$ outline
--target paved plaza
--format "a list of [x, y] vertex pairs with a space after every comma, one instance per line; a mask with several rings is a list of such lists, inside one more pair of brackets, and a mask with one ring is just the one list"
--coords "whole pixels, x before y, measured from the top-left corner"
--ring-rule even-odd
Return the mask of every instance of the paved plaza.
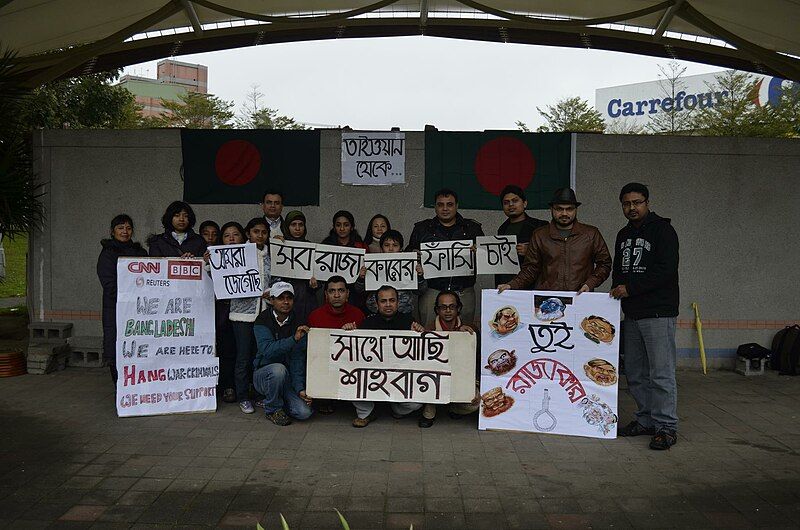
[[[336, 414], [281, 428], [266, 421], [261, 413], [244, 416], [236, 405], [222, 404], [218, 413], [121, 419], [115, 415], [113, 388], [105, 369], [69, 369], [58, 373], [0, 379], [0, 528], [171, 528], [234, 527], [254, 529], [257, 520], [267, 529], [280, 528], [279, 513], [283, 513], [292, 529], [341, 528], [333, 508], [341, 510], [353, 528], [522, 528], [697, 528], [800, 527], [800, 379], [769, 375], [747, 378], [731, 372], [679, 372], [680, 442], [667, 453], [648, 450], [648, 437], [605, 441], [561, 436], [477, 431], [476, 418], [452, 420], [442, 413], [433, 428], [420, 430], [413, 419], [393, 420], [385, 408], [379, 420], [364, 429], [351, 428], [352, 406], [343, 403]], [[621, 421], [628, 421], [634, 405], [626, 390], [620, 390]]]

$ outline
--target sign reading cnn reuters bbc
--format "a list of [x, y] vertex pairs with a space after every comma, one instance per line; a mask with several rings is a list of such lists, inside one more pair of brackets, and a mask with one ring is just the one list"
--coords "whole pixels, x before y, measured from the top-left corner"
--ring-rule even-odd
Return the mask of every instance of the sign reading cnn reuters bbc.
[[120, 417], [193, 412], [214, 411], [216, 407], [216, 387], [219, 369], [215, 351], [214, 295], [211, 280], [203, 271], [202, 260], [159, 258], [120, 258], [117, 268], [118, 275], [116, 364], [118, 373], [117, 392], [117, 412]]

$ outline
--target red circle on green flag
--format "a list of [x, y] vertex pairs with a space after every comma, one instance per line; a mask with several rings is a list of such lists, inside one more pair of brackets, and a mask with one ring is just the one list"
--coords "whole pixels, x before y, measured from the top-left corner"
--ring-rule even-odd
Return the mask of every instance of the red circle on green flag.
[[230, 140], [218, 148], [215, 160], [215, 168], [217, 176], [223, 183], [233, 186], [241, 186], [249, 183], [256, 177], [261, 165], [261, 156], [255, 145], [248, 141], [242, 140]]
[[525, 190], [533, 180], [536, 165], [535, 158], [526, 144], [520, 140], [512, 137], [505, 136], [496, 138], [485, 143], [479, 150], [475, 158], [474, 169], [477, 180], [483, 189], [497, 197], [506, 185], [516, 185]]

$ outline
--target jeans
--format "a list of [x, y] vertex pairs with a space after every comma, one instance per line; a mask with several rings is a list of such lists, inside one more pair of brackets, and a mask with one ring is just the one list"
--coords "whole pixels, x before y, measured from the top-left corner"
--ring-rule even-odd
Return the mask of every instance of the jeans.
[[[441, 291], [429, 288], [419, 297], [419, 310], [422, 326], [432, 326], [436, 317], [434, 307], [437, 297]], [[457, 292], [463, 305], [460, 315], [462, 323], [471, 327], [474, 326], [475, 302], [476, 304], [474, 287], [468, 287], [461, 291]]]
[[[390, 405], [392, 411], [396, 414], [405, 416], [421, 408], [423, 404], [415, 403], [400, 403], [392, 402]], [[352, 401], [353, 404], [356, 410], [357, 417], [362, 419], [367, 417], [374, 409], [374, 402], [366, 401]]]
[[236, 346], [236, 356], [234, 368], [234, 376], [236, 396], [237, 400], [241, 401], [249, 399], [249, 388], [252, 377], [252, 362], [256, 349], [256, 343], [253, 328], [254, 324], [251, 322], [244, 322], [232, 321], [231, 323]]
[[267, 415], [285, 408], [290, 417], [300, 420], [304, 420], [310, 417], [312, 413], [311, 407], [293, 390], [289, 373], [285, 365], [278, 363], [273, 363], [256, 369], [253, 375], [253, 382], [256, 390], [264, 396], [264, 405]]
[[637, 405], [636, 419], [642, 426], [677, 430], [678, 419], [677, 412], [677, 390], [675, 373], [677, 356], [675, 339], [676, 317], [661, 317], [636, 320], [625, 318], [622, 324], [622, 333], [625, 370], [629, 389]]

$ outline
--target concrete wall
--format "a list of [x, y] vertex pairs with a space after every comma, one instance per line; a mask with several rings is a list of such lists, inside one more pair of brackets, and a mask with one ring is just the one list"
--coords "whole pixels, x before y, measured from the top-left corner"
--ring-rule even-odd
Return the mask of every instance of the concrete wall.
[[[678, 337], [682, 365], [697, 365], [697, 343], [690, 303], [697, 300], [702, 310], [705, 343], [712, 366], [731, 366], [732, 353], [738, 344], [755, 341], [767, 345], [776, 331], [791, 321], [800, 321], [799, 285], [795, 273], [800, 252], [800, 141], [790, 140], [596, 135], [577, 135], [577, 190], [581, 205], [579, 219], [599, 227], [610, 244], [625, 221], [617, 198], [620, 186], [634, 179], [650, 185], [652, 210], [672, 219], [681, 241], [681, 310]], [[47, 222], [44, 230], [32, 235], [29, 268], [29, 298], [33, 318], [74, 322], [76, 334], [99, 335], [100, 286], [94, 273], [100, 238], [107, 237], [109, 219], [121, 211], [130, 214], [136, 223], [136, 239], [143, 241], [149, 233], [160, 232], [159, 219], [167, 203], [182, 196], [180, 136], [177, 130], [141, 131], [42, 131], [35, 136], [37, 167], [46, 185]], [[320, 241], [328, 232], [332, 214], [339, 209], [351, 209], [361, 233], [373, 213], [384, 213], [407, 238], [415, 221], [433, 215], [432, 209], [422, 208], [424, 184], [424, 132], [407, 132], [406, 185], [378, 188], [341, 185], [339, 130], [322, 131], [320, 207], [302, 207], [308, 219], [310, 240]], [[251, 205], [196, 205], [197, 220], [213, 219], [221, 224], [229, 220], [245, 221], [261, 214], [256, 196]], [[485, 233], [494, 233], [503, 219], [502, 212], [462, 210], [462, 214], [482, 222]], [[479, 287], [492, 288], [489, 277], [480, 277]], [[532, 215], [548, 219], [548, 211], [533, 211]]]

